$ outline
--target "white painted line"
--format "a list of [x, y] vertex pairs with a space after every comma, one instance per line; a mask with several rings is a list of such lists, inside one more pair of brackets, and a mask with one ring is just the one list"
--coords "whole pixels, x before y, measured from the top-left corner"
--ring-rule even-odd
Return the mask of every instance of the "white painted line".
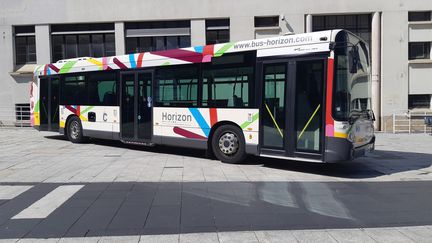
[[33, 187], [34, 186], [20, 186], [16, 185], [18, 186], [0, 186], [0, 200], [9, 200], [14, 198], [24, 192]]
[[22, 219], [41, 218], [45, 218], [65, 202], [85, 185], [66, 185], [64, 186], [60, 186], [55, 189], [42, 198], [31, 205], [12, 218], [13, 219]]

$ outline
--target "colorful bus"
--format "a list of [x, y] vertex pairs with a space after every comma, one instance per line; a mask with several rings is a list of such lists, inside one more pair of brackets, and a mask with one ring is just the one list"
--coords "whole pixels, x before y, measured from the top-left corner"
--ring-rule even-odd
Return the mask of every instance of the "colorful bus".
[[96, 138], [118, 140], [127, 143], [152, 146], [160, 144], [205, 149], [221, 161], [229, 163], [240, 163], [248, 155], [312, 162], [332, 162], [349, 160], [373, 149], [375, 140], [373, 124], [374, 116], [371, 110], [371, 83], [368, 45], [358, 37], [345, 30], [333, 30], [291, 35], [237, 42], [98, 58], [87, 57], [64, 60], [36, 67], [31, 94], [32, 126], [41, 131], [52, 131], [62, 133], [73, 143], [83, 142], [85, 138]]

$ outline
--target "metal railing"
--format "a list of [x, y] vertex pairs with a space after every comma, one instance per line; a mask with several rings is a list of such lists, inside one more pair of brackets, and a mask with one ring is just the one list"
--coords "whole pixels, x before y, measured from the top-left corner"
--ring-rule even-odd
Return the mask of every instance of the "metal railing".
[[15, 107], [5, 106], [0, 106], [0, 127], [28, 127], [31, 125], [30, 120], [30, 108], [29, 104], [16, 104]]
[[432, 116], [432, 111], [426, 111], [404, 110], [396, 111], [392, 114], [392, 133], [429, 133], [432, 128], [429, 127], [425, 124], [424, 119], [427, 116]]

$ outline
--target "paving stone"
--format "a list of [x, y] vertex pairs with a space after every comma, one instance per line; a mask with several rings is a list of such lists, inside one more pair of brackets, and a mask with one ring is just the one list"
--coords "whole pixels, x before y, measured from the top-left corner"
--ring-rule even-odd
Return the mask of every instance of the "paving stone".
[[191, 233], [189, 234], [180, 234], [180, 238], [179, 242], [182, 243], [194, 243], [198, 242], [203, 243], [219, 243], [219, 241], [217, 233]]
[[369, 236], [368, 235], [364, 230], [360, 229], [336, 229], [338, 230], [332, 229], [334, 230], [330, 230], [326, 231], [338, 242], [351, 243], [360, 242], [368, 243], [377, 242]]
[[366, 229], [365, 230], [366, 234], [368, 235], [375, 240], [379, 242], [386, 243], [401, 243], [405, 242], [406, 243], [411, 242], [415, 242], [400, 232], [396, 229], [392, 228], [368, 228]]
[[180, 235], [176, 234], [168, 235], [141, 235], [139, 243], [178, 243], [179, 241], [179, 236]]
[[398, 227], [397, 230], [412, 240], [416, 242], [423, 243], [431, 242], [432, 240], [432, 227], [419, 226], [417, 227]]
[[133, 242], [137, 243], [140, 241], [140, 237], [139, 235], [136, 235], [132, 236], [105, 236], [100, 238], [98, 242], [99, 243], [113, 243], [124, 242], [128, 242], [133, 243]]
[[259, 243], [258, 239], [253, 231], [242, 231], [240, 232], [218, 232], [218, 235], [220, 243]]
[[291, 231], [285, 231], [281, 230], [279, 231], [255, 231], [255, 234], [260, 243], [296, 243], [298, 242], [294, 236]]
[[312, 243], [316, 242], [325, 243], [337, 243], [337, 241], [332, 237], [331, 237], [329, 233], [325, 231], [303, 230], [297, 230], [299, 231], [294, 231], [292, 232], [297, 241], [301, 243]]
[[59, 242], [60, 243], [73, 243], [77, 242], [84, 243], [97, 243], [101, 237], [74, 237], [72, 238], [61, 238]]
[[19, 240], [18, 243], [50, 243], [56, 243], [60, 241], [60, 238], [24, 238]]

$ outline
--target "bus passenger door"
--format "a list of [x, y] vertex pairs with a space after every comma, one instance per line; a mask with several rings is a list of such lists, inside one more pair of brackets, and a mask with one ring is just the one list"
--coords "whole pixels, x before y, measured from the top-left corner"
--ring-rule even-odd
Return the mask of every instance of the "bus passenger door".
[[149, 142], [152, 136], [152, 94], [151, 90], [152, 76], [152, 72], [123, 72], [121, 75], [121, 127], [121, 138], [123, 141], [136, 142]]
[[263, 156], [267, 155], [273, 157], [289, 157], [295, 159], [317, 161], [322, 160], [324, 135], [323, 133], [324, 103], [323, 90], [325, 79], [325, 68], [326, 64], [324, 58], [295, 58], [282, 61], [264, 61], [261, 68], [262, 86], [261, 122], [260, 129], [261, 133], [260, 152]]
[[40, 131], [52, 131], [59, 132], [59, 78], [54, 76], [55, 77], [46, 77], [40, 78]]

